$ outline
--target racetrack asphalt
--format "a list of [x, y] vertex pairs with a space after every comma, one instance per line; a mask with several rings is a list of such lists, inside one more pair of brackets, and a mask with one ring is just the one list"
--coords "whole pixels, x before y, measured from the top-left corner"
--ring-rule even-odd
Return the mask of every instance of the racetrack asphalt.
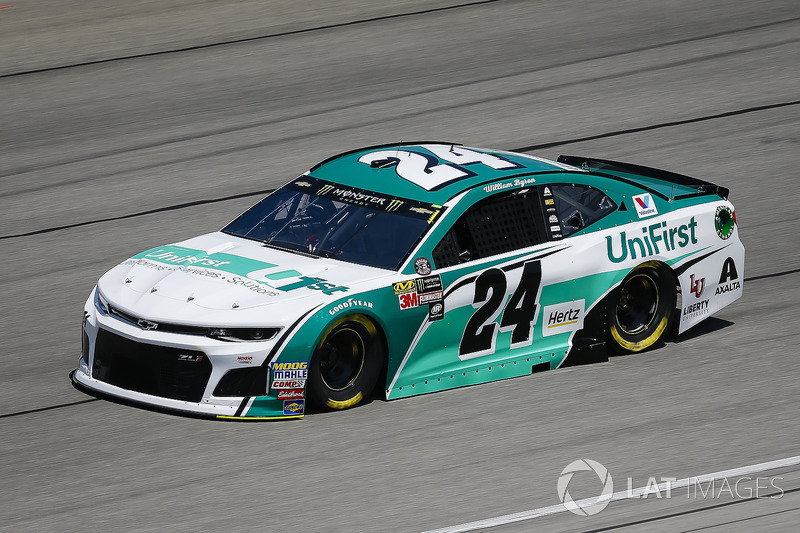
[[[49, 0], [6, 3], [0, 12], [0, 290], [3, 302], [0, 384], [0, 532], [93, 531], [426, 531], [558, 505], [557, 481], [564, 467], [582, 457], [600, 462], [613, 476], [615, 491], [646, 486], [651, 478], [687, 478], [800, 455], [798, 344], [800, 259], [797, 180], [800, 139], [800, 7], [796, 1], [460, 1], [267, 1], [59, 2]], [[79, 360], [81, 307], [99, 275], [140, 250], [218, 229], [265, 193], [330, 155], [364, 145], [415, 139], [455, 141], [474, 146], [522, 150], [551, 159], [566, 153], [632, 162], [692, 175], [729, 188], [747, 252], [744, 297], [706, 322], [654, 350], [601, 363], [392, 402], [375, 401], [348, 411], [276, 423], [228, 423], [180, 417], [94, 398], [74, 389], [68, 376]], [[748, 475], [741, 488], [772, 483], [768, 497], [748, 498], [745, 490], [615, 501], [597, 515], [585, 517], [566, 512], [518, 522], [497, 521], [489, 531], [795, 531], [800, 518], [800, 467], [791, 465]], [[576, 476], [573, 497], [591, 496], [599, 481]]]

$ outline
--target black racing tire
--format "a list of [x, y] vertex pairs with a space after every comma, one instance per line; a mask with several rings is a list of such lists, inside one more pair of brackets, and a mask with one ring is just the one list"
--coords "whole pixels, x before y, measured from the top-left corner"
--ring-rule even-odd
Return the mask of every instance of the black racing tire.
[[323, 410], [341, 410], [355, 406], [370, 396], [374, 389], [383, 368], [386, 350], [382, 335], [373, 321], [364, 315], [356, 314], [342, 317], [329, 327], [314, 351], [309, 370], [308, 383], [309, 400], [312, 405]]
[[654, 262], [647, 262], [633, 269], [625, 278], [615, 292], [615, 296], [610, 310], [612, 315], [609, 320], [610, 342], [613, 350], [624, 353], [633, 353], [640, 352], [650, 347], [660, 340], [668, 330], [673, 319], [677, 298], [676, 280], [671, 270], [664, 263]]

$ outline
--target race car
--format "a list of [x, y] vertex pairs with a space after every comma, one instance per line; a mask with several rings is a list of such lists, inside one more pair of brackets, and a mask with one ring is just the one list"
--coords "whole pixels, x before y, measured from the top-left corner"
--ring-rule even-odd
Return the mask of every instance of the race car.
[[301, 418], [309, 405], [332, 410], [354, 407], [382, 387], [382, 396], [389, 400], [604, 360], [610, 352], [638, 352], [657, 345], [674, 329], [680, 334], [742, 296], [744, 253], [728, 189], [681, 174], [620, 162], [571, 156], [552, 161], [521, 153], [473, 148], [444, 142], [417, 142], [362, 148], [327, 159], [262, 199], [219, 231], [142, 251], [103, 274], [84, 306], [82, 353], [72, 380], [91, 391], [163, 409], [227, 419]]

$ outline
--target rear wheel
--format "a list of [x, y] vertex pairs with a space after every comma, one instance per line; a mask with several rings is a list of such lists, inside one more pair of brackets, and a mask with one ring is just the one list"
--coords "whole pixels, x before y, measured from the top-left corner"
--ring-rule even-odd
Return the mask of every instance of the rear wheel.
[[335, 322], [326, 332], [316, 349], [312, 358], [308, 380], [308, 391], [311, 402], [317, 407], [335, 410], [345, 409], [356, 405], [371, 394], [376, 384], [382, 368], [385, 352], [382, 338], [375, 324], [364, 315], [350, 315]]
[[672, 273], [666, 265], [656, 262], [648, 262], [637, 267], [629, 273], [618, 288], [616, 302], [612, 310], [613, 316], [610, 321], [610, 334], [612, 345], [620, 351], [631, 353], [639, 352], [653, 345], [662, 338], [671, 323], [677, 299], [676, 283]]

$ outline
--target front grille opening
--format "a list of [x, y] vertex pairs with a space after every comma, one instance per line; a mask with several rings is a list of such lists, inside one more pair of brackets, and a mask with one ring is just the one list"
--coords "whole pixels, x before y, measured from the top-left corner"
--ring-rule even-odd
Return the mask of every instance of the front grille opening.
[[251, 368], [234, 369], [227, 372], [220, 381], [213, 393], [214, 396], [223, 397], [232, 396], [236, 397], [249, 396], [262, 396], [267, 394], [267, 372], [265, 368], [261, 367], [253, 367]]
[[212, 370], [212, 366], [207, 356], [199, 351], [171, 348], [134, 341], [120, 336], [101, 328], [98, 333], [92, 367], [92, 377], [115, 386], [134, 391], [161, 397], [198, 403], [202, 400], [203, 394]]

